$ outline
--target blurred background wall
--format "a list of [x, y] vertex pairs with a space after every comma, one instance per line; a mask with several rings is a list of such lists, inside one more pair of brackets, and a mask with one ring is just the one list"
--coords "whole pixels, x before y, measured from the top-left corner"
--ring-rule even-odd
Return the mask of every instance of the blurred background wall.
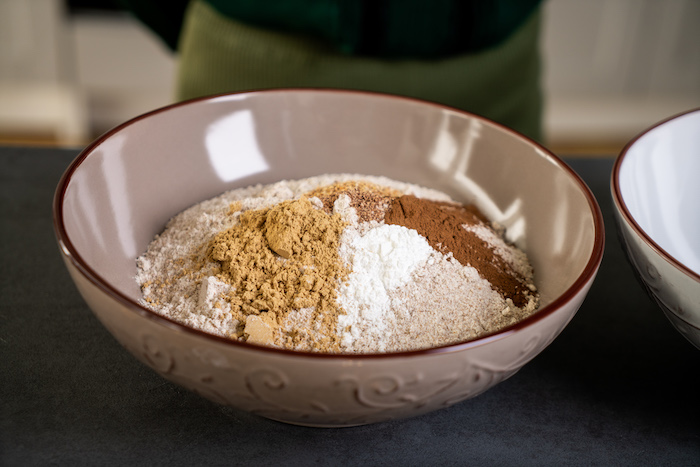
[[[548, 147], [561, 154], [614, 154], [628, 140], [644, 128], [668, 116], [700, 105], [700, 0], [546, 0], [541, 50], [545, 65], [544, 87], [546, 98], [545, 127]], [[0, 142], [81, 146], [113, 126], [139, 114], [172, 102], [176, 59], [151, 32], [108, 0], [0, 0]]]

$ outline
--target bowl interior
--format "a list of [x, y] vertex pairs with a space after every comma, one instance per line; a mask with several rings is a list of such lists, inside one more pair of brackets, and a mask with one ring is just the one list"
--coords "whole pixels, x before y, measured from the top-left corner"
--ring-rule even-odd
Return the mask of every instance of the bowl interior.
[[572, 171], [544, 149], [508, 129], [475, 116], [436, 105], [400, 98], [353, 92], [297, 90], [293, 91], [269, 91], [207, 98], [154, 111], [114, 129], [87, 148], [66, 172], [57, 196], [57, 225], [62, 246], [87, 275], [128, 299], [138, 301], [142, 295], [135, 282], [135, 259], [174, 214], [200, 201], [232, 188], [330, 173], [351, 173], [379, 175], [443, 190], [461, 202], [475, 202], [486, 214], [508, 228], [508, 238], [526, 250], [533, 263], [544, 307], [578, 283], [596, 251], [602, 251], [602, 233], [595, 201]]
[[631, 144], [624, 155], [618, 171], [618, 183], [620, 196], [633, 219], [648, 237], [676, 260], [700, 275], [700, 217], [697, 205], [700, 198], [700, 184], [697, 179], [700, 172], [700, 111], [695, 111], [670, 120], [648, 131]]

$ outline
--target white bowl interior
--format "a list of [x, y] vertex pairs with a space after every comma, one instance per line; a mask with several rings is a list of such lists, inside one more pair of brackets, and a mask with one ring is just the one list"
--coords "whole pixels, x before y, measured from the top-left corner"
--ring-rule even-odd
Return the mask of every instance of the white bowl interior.
[[631, 215], [643, 231], [659, 246], [680, 263], [700, 275], [700, 211], [697, 206], [700, 199], [700, 184], [697, 179], [700, 172], [700, 110], [668, 121], [650, 130], [630, 145], [619, 168], [619, 188], [620, 194]]
[[508, 237], [528, 252], [534, 265], [544, 307], [577, 283], [589, 263], [596, 244], [595, 202], [589, 198], [579, 179], [560, 161], [524, 137], [486, 120], [447, 108], [406, 99], [359, 93], [323, 91], [269, 91], [205, 99], [162, 109], [118, 127], [83, 152], [79, 161], [66, 173], [69, 178], [62, 202], [62, 219], [70, 251], [102, 281], [135, 302], [142, 296], [135, 282], [135, 260], [173, 215], [194, 204], [231, 188], [331, 173], [353, 173], [379, 175], [440, 189], [463, 202], [476, 202], [489, 216], [508, 228]]

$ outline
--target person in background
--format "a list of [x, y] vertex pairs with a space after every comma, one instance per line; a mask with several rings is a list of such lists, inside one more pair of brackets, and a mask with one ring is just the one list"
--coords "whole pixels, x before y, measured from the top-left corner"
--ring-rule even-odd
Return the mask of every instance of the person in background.
[[541, 60], [539, 50], [540, 0], [164, 0], [120, 0], [126, 7], [178, 54], [177, 99], [182, 100], [219, 93], [286, 87], [338, 88], [382, 92], [428, 100], [478, 114], [508, 126], [536, 140], [541, 140], [542, 124]]

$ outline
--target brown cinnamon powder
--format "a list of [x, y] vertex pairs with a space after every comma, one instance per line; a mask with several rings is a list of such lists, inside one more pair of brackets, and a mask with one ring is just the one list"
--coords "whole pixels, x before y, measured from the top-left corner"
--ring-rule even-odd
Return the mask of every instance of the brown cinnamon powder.
[[524, 307], [528, 302], [527, 294], [529, 290], [523, 278], [495, 252], [493, 247], [474, 233], [463, 228], [462, 225], [487, 224], [487, 218], [473, 205], [464, 206], [456, 204], [419, 199], [411, 195], [404, 195], [392, 201], [385, 217], [385, 223], [401, 225], [415, 230], [426, 238], [433, 248], [444, 253], [451, 252], [456, 260], [463, 265], [470, 265], [478, 270], [483, 278], [489, 281], [495, 289], [506, 298], [510, 298], [517, 307]]

